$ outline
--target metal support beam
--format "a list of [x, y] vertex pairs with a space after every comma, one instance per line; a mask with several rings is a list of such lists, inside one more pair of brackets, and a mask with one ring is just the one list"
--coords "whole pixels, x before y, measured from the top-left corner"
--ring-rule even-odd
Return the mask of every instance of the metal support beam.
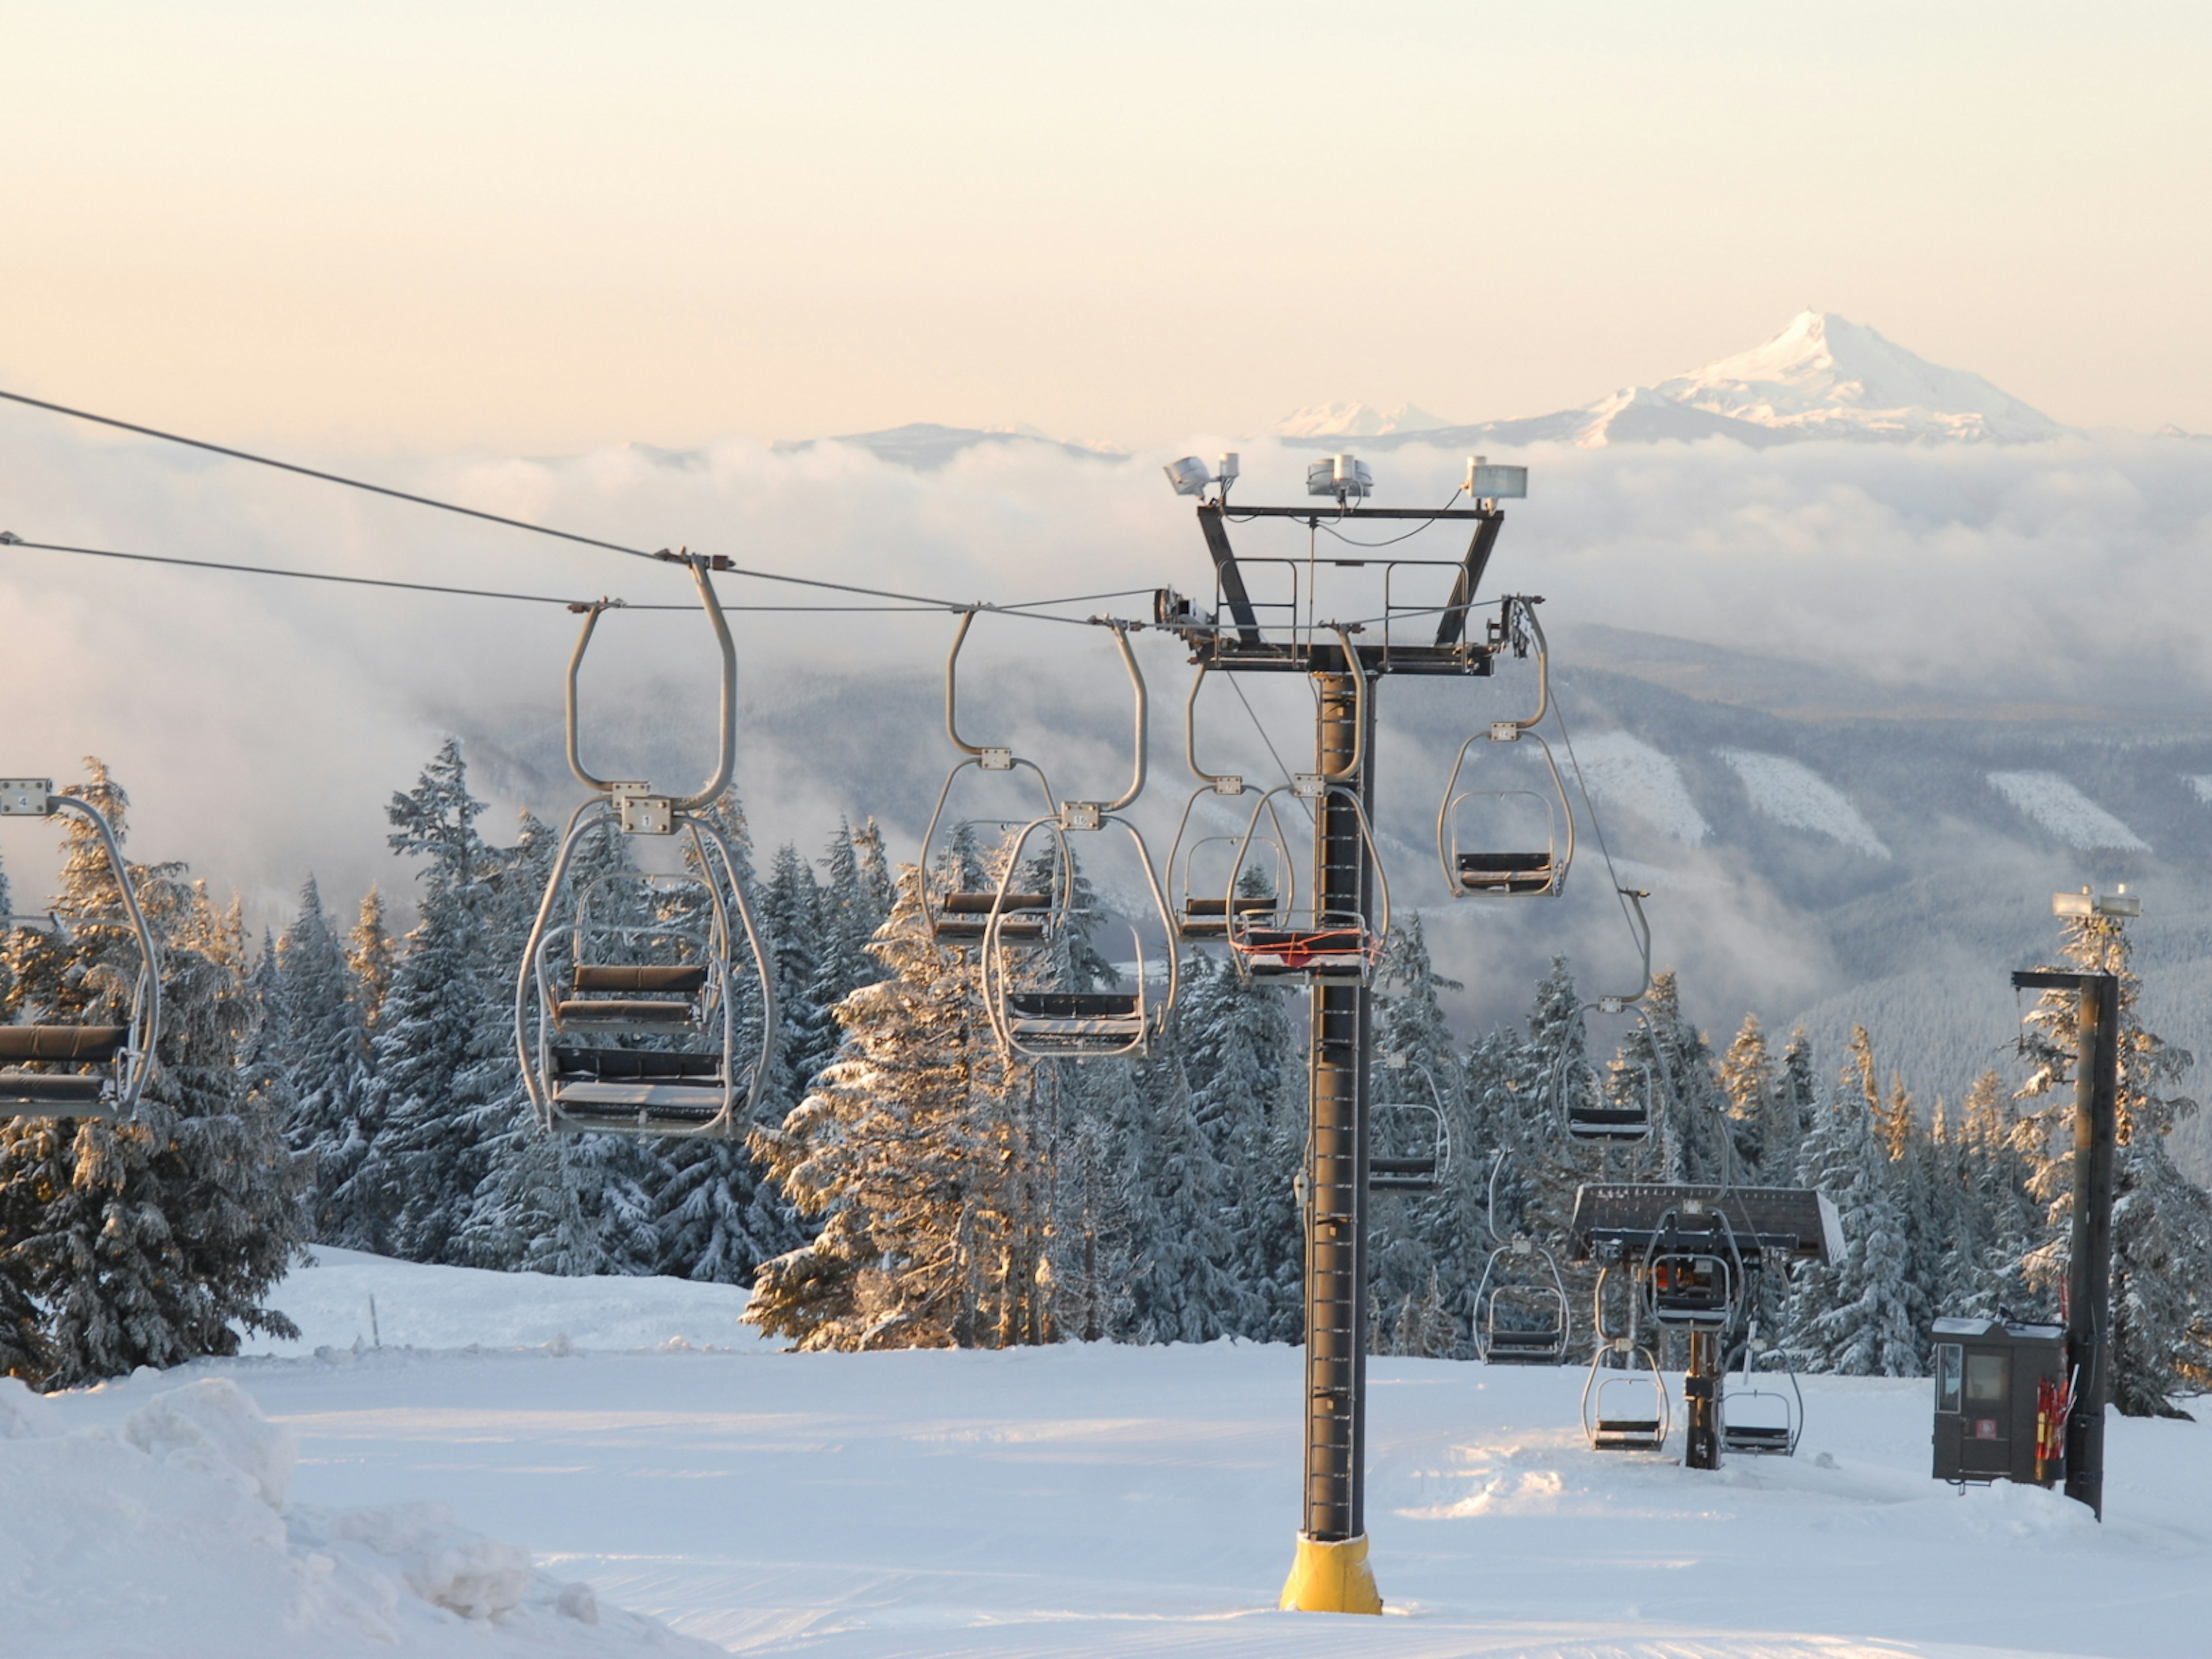
[[[1364, 983], [1315, 982], [1310, 996], [1310, 1134], [1306, 1168], [1305, 1273], [1306, 1429], [1299, 1558], [1284, 1592], [1283, 1605], [1306, 1610], [1379, 1613], [1382, 1606], [1365, 1562], [1364, 1480], [1366, 1395], [1364, 1342], [1369, 1315], [1366, 1242], [1371, 993]], [[1358, 696], [1355, 677], [1364, 672], [1354, 660], [1342, 672], [1317, 673], [1316, 769], [1356, 792], [1363, 806], [1372, 800], [1373, 696]], [[1313, 872], [1316, 909], [1374, 917], [1373, 879], [1358, 811], [1341, 793], [1316, 801]]]
[[2029, 969], [2011, 975], [2014, 989], [2074, 990], [2078, 995], [2072, 1214], [2067, 1285], [2067, 1340], [2073, 1395], [2063, 1434], [2064, 1493], [2089, 1506], [2101, 1521], [2106, 1413], [2112, 1393], [2113, 1367], [2111, 1294], [2119, 1027], [2119, 981], [2114, 974]]
[[1718, 1413], [1719, 1394], [1722, 1383], [1718, 1358], [1723, 1346], [1720, 1333], [1693, 1329], [1688, 1335], [1688, 1361], [1684, 1380], [1686, 1424], [1685, 1468], [1711, 1471], [1721, 1468]]
[[2111, 1293], [2118, 1079], [2119, 985], [2117, 975], [2100, 974], [2081, 976], [2078, 1022], [2080, 1041], [2074, 1126], [2074, 1195], [2068, 1286], [2069, 1351], [2075, 1372], [2074, 1398], [2065, 1429], [2065, 1495], [2087, 1504], [2101, 1521], [2106, 1414], [2113, 1378]]

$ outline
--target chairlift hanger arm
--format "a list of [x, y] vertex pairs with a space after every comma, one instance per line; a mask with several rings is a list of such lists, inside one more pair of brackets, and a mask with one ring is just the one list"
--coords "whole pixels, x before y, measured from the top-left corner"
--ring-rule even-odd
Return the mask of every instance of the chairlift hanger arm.
[[[708, 573], [714, 562], [703, 555], [686, 557], [704, 609], [715, 635], [720, 659], [717, 767], [698, 792], [673, 802], [678, 811], [698, 811], [710, 805], [726, 792], [734, 772], [737, 679], [736, 653], [733, 640]], [[566, 684], [565, 707], [568, 759], [574, 775], [594, 793], [609, 794], [617, 786], [592, 774], [582, 766], [580, 750], [579, 679], [581, 665], [602, 612], [620, 604], [602, 600], [582, 607], [584, 620], [569, 662]]]

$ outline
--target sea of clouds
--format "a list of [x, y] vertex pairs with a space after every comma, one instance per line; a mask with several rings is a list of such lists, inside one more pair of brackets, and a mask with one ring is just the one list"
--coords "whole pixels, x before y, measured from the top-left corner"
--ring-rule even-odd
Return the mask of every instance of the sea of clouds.
[[[2009, 447], [1803, 443], [1753, 453], [1729, 442], [1527, 451], [1531, 494], [1512, 504], [1487, 588], [1542, 593], [1551, 624], [1605, 623], [1837, 669], [1943, 697], [2192, 712], [2212, 689], [2212, 449], [2199, 441], [2108, 436]], [[221, 899], [239, 892], [253, 926], [279, 922], [310, 872], [339, 907], [378, 881], [404, 907], [406, 877], [385, 848], [382, 807], [447, 732], [466, 739], [499, 836], [522, 807], [550, 814], [576, 797], [557, 764], [561, 679], [576, 622], [565, 610], [160, 568], [0, 548], [0, 695], [8, 710], [0, 772], [76, 776], [80, 756], [100, 755], [131, 791], [135, 855], [187, 860]], [[1297, 501], [1311, 450], [1210, 437], [1128, 458], [1086, 456], [1041, 442], [977, 444], [933, 471], [892, 465], [850, 443], [782, 448], [738, 438], [683, 453], [628, 445], [566, 458], [320, 453], [291, 459], [645, 548], [689, 546], [760, 568], [961, 602], [1126, 592], [1070, 608], [1144, 617], [1158, 585], [1211, 599], [1203, 543], [1158, 468], [1177, 453], [1243, 449], [1239, 501]], [[12, 409], [0, 413], [0, 526], [30, 540], [643, 604], [687, 601], [683, 573]], [[941, 733], [939, 674], [953, 618], [935, 609], [917, 614], [733, 614], [743, 662], [740, 778], [758, 841], [817, 842], [841, 813], [876, 813], [908, 857], [951, 751]], [[986, 617], [973, 635], [974, 724], [1049, 761], [1064, 794], [1114, 793], [1127, 769], [1127, 691], [1107, 640], [1073, 628]], [[605, 622], [586, 674], [588, 761], [619, 775], [639, 751], [671, 783], [705, 769], [712, 744], [712, 646], [696, 614], [637, 612]], [[1766, 936], [1779, 917], [1772, 896], [1719, 852], [1683, 844], [1670, 879], [1705, 896], [1683, 907], [1686, 959], [1745, 958], [1742, 979], [1801, 1000], [1837, 988], [1818, 940]], [[1391, 686], [1423, 739], [1385, 756], [1386, 842], [1418, 903], [1439, 896], [1426, 822], [1450, 757], [1434, 732], [1487, 722], [1526, 686]], [[1149, 831], [1164, 841], [1188, 787], [1180, 759], [1184, 652], [1149, 633], [1139, 646], [1155, 696]], [[1413, 446], [1376, 459], [1378, 503], [1443, 502], [1464, 457]], [[1233, 692], [1210, 684], [1202, 723], [1212, 766], [1274, 773]], [[1304, 764], [1305, 690], [1288, 681], [1247, 690], [1287, 763]], [[21, 898], [33, 897], [52, 864], [46, 840], [22, 825], [0, 842]], [[1283, 525], [1239, 528], [1240, 552], [1304, 558], [1308, 532]], [[837, 596], [724, 577], [728, 603], [844, 604]], [[1601, 883], [1569, 934], [1601, 927], [1623, 955]], [[1460, 547], [1441, 530], [1395, 550], [1450, 558]], [[1376, 541], [1402, 526], [1351, 526]], [[1352, 611], [1380, 606], [1338, 589]]]

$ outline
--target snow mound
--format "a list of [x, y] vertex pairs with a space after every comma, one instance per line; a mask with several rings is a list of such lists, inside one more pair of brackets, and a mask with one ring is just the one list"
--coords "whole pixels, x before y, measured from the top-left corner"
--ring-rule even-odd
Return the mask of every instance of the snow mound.
[[2081, 851], [2105, 850], [2149, 852], [2150, 846], [2119, 819], [2096, 805], [2071, 783], [2052, 772], [2031, 771], [1990, 773], [1987, 781], [2015, 808], [2062, 842]]
[[1678, 765], [1670, 757], [1626, 732], [1615, 731], [1583, 740], [1574, 753], [1590, 793], [1602, 803], [1628, 811], [1679, 842], [1693, 846], [1703, 843], [1711, 829], [1693, 802]]
[[741, 1287], [654, 1277], [557, 1277], [401, 1262], [370, 1254], [318, 1245], [313, 1265], [293, 1271], [275, 1290], [270, 1301], [295, 1321], [301, 1334], [296, 1341], [258, 1335], [246, 1339], [241, 1352], [307, 1356], [323, 1347], [547, 1347], [557, 1352], [657, 1349], [678, 1341], [698, 1350], [769, 1346], [753, 1328], [738, 1323], [750, 1294]]
[[209, 1474], [282, 1510], [296, 1455], [296, 1444], [289, 1431], [267, 1421], [252, 1399], [228, 1377], [201, 1378], [152, 1401], [125, 1419], [119, 1431], [123, 1441], [164, 1463]]
[[1811, 769], [1793, 758], [1753, 750], [1724, 749], [1719, 754], [1742, 781], [1755, 811], [1784, 826], [1820, 834], [1847, 848], [1880, 860], [1890, 860], [1892, 854], [1846, 796]]
[[4, 1651], [40, 1656], [254, 1655], [718, 1652], [631, 1613], [602, 1611], [589, 1589], [532, 1570], [526, 1551], [461, 1528], [443, 1505], [412, 1504], [325, 1511], [283, 1506], [295, 1454], [294, 1437], [228, 1377], [214, 1376], [156, 1395], [112, 1426], [63, 1433], [54, 1407], [11, 1382], [0, 1396], [0, 1596], [9, 1607]]

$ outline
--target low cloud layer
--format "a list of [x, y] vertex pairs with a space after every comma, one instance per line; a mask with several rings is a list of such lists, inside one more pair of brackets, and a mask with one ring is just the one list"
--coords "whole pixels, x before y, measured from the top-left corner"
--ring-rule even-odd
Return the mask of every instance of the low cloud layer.
[[[2212, 686], [2212, 450], [2189, 440], [2072, 440], [2023, 447], [1810, 444], [1756, 453], [1724, 443], [1527, 452], [1531, 498], [1512, 505], [1489, 586], [1546, 595], [1547, 621], [1635, 629], [1828, 667], [1945, 699], [2191, 708]], [[383, 846], [382, 806], [447, 732], [464, 733], [500, 811], [557, 810], [574, 793], [556, 769], [561, 682], [575, 620], [562, 610], [172, 571], [0, 549], [5, 772], [75, 774], [78, 756], [102, 755], [133, 791], [137, 854], [180, 858], [270, 921], [311, 870], [343, 904], [372, 880], [404, 885]], [[1093, 459], [1042, 444], [984, 445], [923, 472], [837, 444], [787, 452], [735, 441], [681, 455], [629, 447], [556, 460], [393, 456], [301, 457], [410, 489], [646, 546], [687, 545], [766, 568], [963, 601], [1131, 592], [1073, 607], [1145, 616], [1154, 586], [1211, 596], [1202, 541], [1151, 456]], [[683, 603], [681, 573], [12, 411], [0, 414], [0, 526], [30, 539], [557, 594]], [[737, 615], [745, 711], [740, 775], [761, 840], [819, 838], [840, 811], [878, 811], [912, 847], [926, 809], [913, 783], [949, 765], [934, 681], [953, 622], [932, 615]], [[975, 722], [1056, 757], [1063, 793], [1113, 793], [1126, 767], [1127, 693], [1109, 643], [1095, 632], [987, 617], [974, 630]], [[592, 757], [619, 771], [633, 743], [683, 781], [711, 751], [712, 644], [696, 614], [611, 617], [587, 676]], [[1674, 830], [1673, 880], [1710, 890], [1695, 929], [1721, 957], [1779, 919], [1759, 879], [1692, 843], [1686, 817]], [[1388, 840], [1422, 903], [1436, 878], [1427, 823], [1450, 750], [1428, 738], [1384, 757]], [[1155, 691], [1152, 832], [1166, 840], [1186, 787], [1180, 755], [1181, 650], [1150, 635], [1141, 650]], [[1465, 731], [1504, 712], [1508, 688], [1389, 686], [1393, 706], [1423, 711], [1407, 732]], [[1463, 458], [1412, 446], [1376, 459], [1379, 501], [1443, 501]], [[1203, 740], [1256, 778], [1276, 770], [1230, 688], [1208, 685]], [[1814, 995], [1835, 975], [1818, 942], [1773, 939], [1747, 972]], [[1240, 499], [1295, 501], [1310, 452], [1246, 447]], [[1304, 765], [1302, 690], [1290, 684], [1247, 689], [1286, 765]], [[0, 854], [28, 896], [51, 860], [32, 830], [0, 837]], [[1303, 526], [1239, 526], [1240, 552], [1304, 560]], [[840, 603], [837, 598], [725, 578], [730, 603]], [[1397, 550], [1447, 559], [1460, 548], [1439, 531]], [[1340, 592], [1347, 611], [1376, 615], [1376, 595]], [[1453, 920], [1448, 954], [1475, 962]], [[1335, 580], [1380, 585], [1376, 568]]]

